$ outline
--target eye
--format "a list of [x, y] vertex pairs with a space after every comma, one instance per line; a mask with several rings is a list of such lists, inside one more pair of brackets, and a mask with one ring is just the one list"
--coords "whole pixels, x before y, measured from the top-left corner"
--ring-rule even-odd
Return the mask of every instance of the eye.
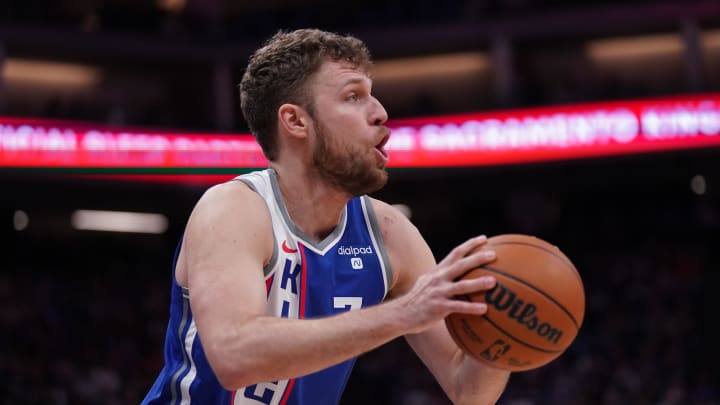
[[347, 96], [347, 100], [350, 101], [357, 101], [359, 98], [358, 94], [356, 92], [352, 92]]

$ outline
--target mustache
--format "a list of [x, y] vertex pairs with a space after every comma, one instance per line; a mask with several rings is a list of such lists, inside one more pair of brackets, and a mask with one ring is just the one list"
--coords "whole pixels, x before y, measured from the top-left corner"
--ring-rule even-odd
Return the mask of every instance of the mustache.
[[378, 134], [381, 139], [383, 139], [390, 136], [391, 132], [390, 128], [387, 127], [383, 125], [381, 126], [380, 126], [378, 130]]

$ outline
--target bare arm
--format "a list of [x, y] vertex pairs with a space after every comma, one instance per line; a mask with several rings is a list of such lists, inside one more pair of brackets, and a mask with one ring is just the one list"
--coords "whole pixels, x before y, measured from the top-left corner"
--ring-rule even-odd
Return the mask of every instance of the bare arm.
[[[374, 200], [373, 204], [381, 227], [393, 270], [397, 280], [391, 293], [391, 297], [401, 300], [417, 295], [424, 290], [435, 290], [437, 300], [452, 300], [459, 283], [452, 282], [458, 275], [465, 272], [452, 270], [457, 266], [468, 270], [469, 261], [461, 257], [477, 250], [472, 256], [480, 255], [479, 249], [484, 243], [485, 239], [469, 241], [457, 247], [436, 266], [436, 262], [429, 247], [414, 225], [395, 209], [384, 203]], [[453, 403], [479, 405], [495, 403], [505, 389], [510, 373], [487, 366], [464, 354], [452, 339], [444, 323], [444, 316], [454, 311], [448, 311], [429, 327], [418, 333], [406, 334], [407, 341], [429, 369]], [[466, 287], [472, 289], [488, 289], [494, 285], [494, 279]], [[427, 303], [417, 302], [417, 306], [423, 308]], [[481, 258], [480, 261], [488, 262], [494, 258]], [[484, 307], [473, 313], [485, 313]], [[427, 294], [418, 295], [425, 299]]]

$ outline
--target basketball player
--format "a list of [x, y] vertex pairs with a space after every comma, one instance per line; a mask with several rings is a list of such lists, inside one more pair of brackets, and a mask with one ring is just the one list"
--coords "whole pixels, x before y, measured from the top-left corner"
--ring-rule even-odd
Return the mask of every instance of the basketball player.
[[389, 130], [384, 126], [388, 113], [371, 93], [370, 56], [364, 44], [356, 38], [310, 29], [278, 33], [252, 56], [240, 85], [242, 112], [270, 163], [268, 169], [243, 175], [207, 190], [192, 211], [174, 262], [170, 319], [165, 344], [165, 365], [142, 404], [295, 404], [313, 405], [338, 404], [356, 357], [403, 334], [455, 404], [493, 404], [505, 388], [510, 373], [487, 367], [462, 353], [444, 326], [444, 318], [452, 312], [483, 315], [486, 305], [453, 299], [457, 295], [493, 288], [495, 280], [490, 277], [454, 282], [465, 271], [493, 260], [494, 253], [482, 248], [486, 241], [484, 235], [461, 243], [438, 264], [422, 236], [406, 217], [389, 205], [367, 196], [385, 185]]

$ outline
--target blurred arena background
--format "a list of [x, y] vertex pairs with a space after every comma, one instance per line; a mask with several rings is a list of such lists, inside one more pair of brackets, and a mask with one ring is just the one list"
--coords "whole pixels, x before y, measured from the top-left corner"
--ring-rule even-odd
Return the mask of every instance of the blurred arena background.
[[[720, 93], [720, 3], [716, 0], [619, 1], [523, 0], [380, 1], [272, 0], [253, 2], [223, 0], [5, 0], [0, 7], [0, 118], [25, 120], [48, 119], [119, 128], [141, 128], [148, 131], [247, 134], [235, 90], [250, 52], [265, 38], [279, 29], [315, 27], [353, 34], [366, 41], [376, 60], [374, 91], [394, 119], [612, 101]], [[413, 219], [440, 258], [455, 244], [474, 234], [530, 233], [557, 244], [575, 262], [585, 282], [588, 304], [585, 323], [570, 350], [545, 368], [513, 375], [500, 405], [561, 404], [720, 404], [718, 297], [720, 254], [720, 148], [710, 146], [659, 152], [517, 164], [393, 170], [390, 184], [376, 196], [408, 207]], [[0, 165], [0, 404], [138, 404], [160, 368], [167, 313], [171, 257], [190, 209], [209, 183], [193, 173], [162, 180], [163, 176], [118, 178], [104, 174], [88, 176], [43, 166], [29, 170]], [[359, 359], [342, 404], [447, 405], [436, 384], [401, 339]], [[73, 220], [81, 209], [160, 213], [160, 233], [125, 233], [81, 230]]]

